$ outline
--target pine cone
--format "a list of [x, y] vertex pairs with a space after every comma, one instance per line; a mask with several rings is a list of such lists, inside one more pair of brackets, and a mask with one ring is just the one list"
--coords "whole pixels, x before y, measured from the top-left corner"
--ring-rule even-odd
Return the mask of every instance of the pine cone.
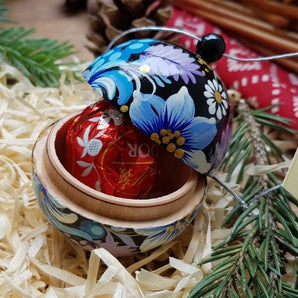
[[[103, 53], [110, 42], [123, 31], [132, 28], [144, 26], [160, 26], [165, 25], [172, 15], [173, 11], [172, 0], [98, 0], [88, 0], [87, 9], [89, 13], [90, 23], [90, 32], [86, 37], [95, 45], [92, 47], [88, 46], [88, 49], [96, 56], [97, 56]], [[156, 34], [156, 31], [145, 31], [132, 34], [118, 41], [120, 43], [128, 39], [135, 38], [140, 38], [153, 37], [173, 42], [177, 42], [177, 34], [173, 34], [166, 32]]]
[[87, 0], [65, 0], [63, 7], [63, 11], [68, 14], [74, 14], [81, 11], [86, 9], [87, 4]]

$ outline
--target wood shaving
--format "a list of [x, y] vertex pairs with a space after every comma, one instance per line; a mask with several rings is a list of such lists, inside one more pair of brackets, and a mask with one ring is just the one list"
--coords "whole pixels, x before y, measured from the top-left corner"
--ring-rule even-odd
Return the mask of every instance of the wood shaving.
[[[203, 276], [211, 270], [211, 264], [207, 264], [199, 268], [196, 263], [212, 252], [212, 246], [229, 236], [229, 229], [221, 229], [221, 223], [225, 215], [231, 208], [233, 200], [229, 194], [225, 194], [219, 186], [209, 180], [207, 195], [195, 220], [178, 239], [145, 254], [133, 257], [116, 259], [107, 251], [102, 248], [94, 250], [90, 254], [68, 240], [51, 226], [41, 211], [36, 200], [31, 182], [31, 152], [36, 139], [43, 129], [55, 121], [70, 113], [81, 110], [89, 104], [98, 100], [97, 96], [86, 82], [76, 80], [68, 73], [70, 81], [66, 82], [66, 75], [62, 75], [59, 88], [42, 88], [34, 86], [17, 69], [2, 62], [0, 69], [0, 220], [0, 297], [149, 297], [186, 297], [191, 289]], [[287, 138], [277, 140], [279, 146], [292, 149]], [[248, 165], [248, 173], [259, 173], [261, 169]], [[237, 192], [240, 186], [232, 182], [228, 185]], [[275, 168], [280, 169], [288, 166], [287, 162]], [[269, 167], [261, 171], [273, 170]], [[224, 173], [219, 179], [224, 180]]]

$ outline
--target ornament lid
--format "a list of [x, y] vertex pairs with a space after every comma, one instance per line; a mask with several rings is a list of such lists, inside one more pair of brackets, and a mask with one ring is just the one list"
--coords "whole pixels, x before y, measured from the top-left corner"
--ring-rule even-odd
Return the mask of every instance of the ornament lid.
[[100, 95], [123, 113], [128, 116], [134, 125], [176, 157], [202, 174], [208, 173], [217, 167], [221, 162], [227, 150], [231, 135], [231, 126], [228, 96], [224, 85], [220, 78], [199, 54], [195, 54], [179, 46], [153, 39], [136, 39], [120, 44], [97, 58], [83, 73], [84, 78]]

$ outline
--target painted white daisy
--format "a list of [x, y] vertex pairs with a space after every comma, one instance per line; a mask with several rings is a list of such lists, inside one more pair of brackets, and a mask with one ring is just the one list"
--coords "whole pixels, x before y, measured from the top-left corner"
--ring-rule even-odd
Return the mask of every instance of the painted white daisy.
[[213, 79], [214, 80], [208, 80], [207, 84], [205, 84], [205, 88], [204, 95], [207, 99], [207, 103], [209, 106], [208, 110], [211, 115], [215, 115], [217, 119], [221, 120], [223, 117], [227, 115], [228, 106], [228, 102], [226, 93], [221, 84], [219, 84], [217, 80]]

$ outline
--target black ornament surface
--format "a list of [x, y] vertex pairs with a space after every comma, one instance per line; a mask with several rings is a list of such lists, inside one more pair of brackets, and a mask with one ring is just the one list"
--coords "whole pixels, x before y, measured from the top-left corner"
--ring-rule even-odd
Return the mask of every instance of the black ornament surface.
[[[176, 157], [199, 172], [204, 174], [210, 172], [220, 164], [227, 150], [231, 135], [231, 123], [228, 97], [223, 82], [208, 64], [197, 55], [175, 45], [152, 39], [139, 39], [126, 42], [114, 48], [97, 58], [82, 74], [91, 86], [115, 107], [130, 118], [133, 124]], [[202, 41], [204, 45], [218, 44], [218, 40], [210, 39], [206, 37]], [[218, 58], [218, 51], [215, 52]]]

